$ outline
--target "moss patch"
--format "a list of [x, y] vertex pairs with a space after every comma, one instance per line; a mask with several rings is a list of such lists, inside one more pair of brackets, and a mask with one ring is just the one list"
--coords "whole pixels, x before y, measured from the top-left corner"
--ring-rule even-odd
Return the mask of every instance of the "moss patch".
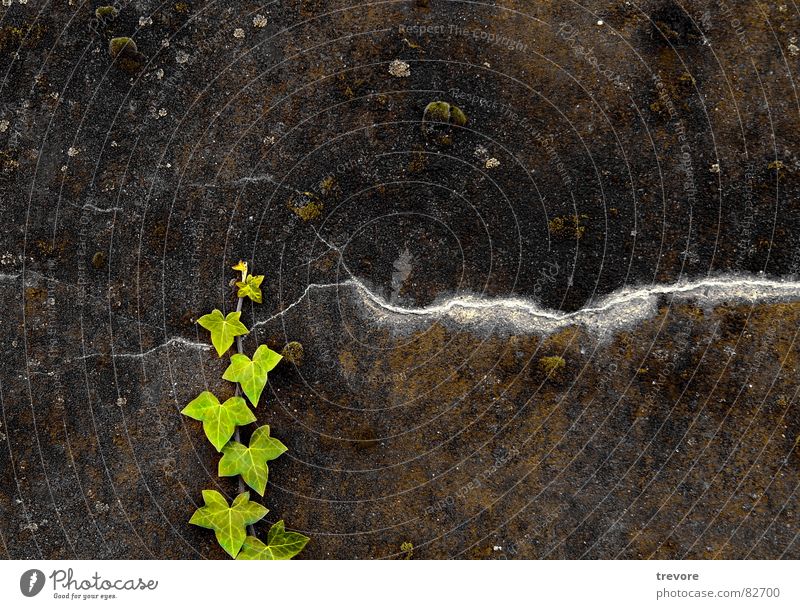
[[112, 6], [100, 6], [95, 11], [95, 17], [99, 20], [103, 21], [115, 18], [119, 14], [116, 8]]
[[128, 37], [115, 37], [110, 40], [109, 45], [109, 53], [114, 60], [115, 66], [128, 73], [135, 73], [141, 68], [145, 61], [145, 57], [140, 53], [134, 40]]
[[0, 52], [5, 53], [10, 53], [25, 49], [29, 49], [35, 47], [42, 39], [45, 33], [45, 29], [37, 24], [28, 27], [6, 26], [0, 28]]
[[588, 219], [588, 215], [571, 215], [569, 216], [562, 216], [554, 218], [548, 222], [548, 228], [550, 233], [554, 236], [560, 238], [578, 240], [584, 236], [587, 227], [583, 223], [584, 220]]
[[452, 126], [462, 127], [466, 125], [468, 119], [461, 109], [446, 102], [437, 100], [429, 103], [424, 110], [422, 130], [425, 137], [437, 143], [437, 144], [446, 146], [452, 144]]
[[304, 349], [301, 343], [297, 341], [291, 341], [285, 345], [281, 352], [281, 354], [286, 361], [300, 367], [304, 358]]
[[104, 253], [97, 251], [93, 256], [91, 261], [92, 265], [95, 269], [100, 269], [104, 267], [106, 262], [106, 257]]
[[306, 222], [317, 218], [321, 215], [324, 205], [312, 192], [305, 192], [292, 196], [288, 203], [289, 208], [301, 219]]
[[564, 358], [557, 356], [546, 356], [539, 359], [539, 366], [548, 376], [552, 376], [564, 369], [566, 364]]

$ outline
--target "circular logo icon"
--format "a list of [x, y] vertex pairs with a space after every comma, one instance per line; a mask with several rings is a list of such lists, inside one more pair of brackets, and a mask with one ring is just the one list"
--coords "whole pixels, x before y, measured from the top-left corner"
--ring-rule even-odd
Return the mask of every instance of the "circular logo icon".
[[37, 595], [43, 589], [45, 582], [45, 575], [41, 570], [35, 569], [30, 569], [23, 573], [20, 579], [20, 589], [23, 595], [27, 597], [32, 597]]

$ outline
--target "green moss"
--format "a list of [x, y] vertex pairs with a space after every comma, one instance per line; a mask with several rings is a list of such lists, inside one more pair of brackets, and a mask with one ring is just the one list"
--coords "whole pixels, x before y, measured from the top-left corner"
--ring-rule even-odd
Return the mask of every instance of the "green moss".
[[565, 368], [565, 359], [559, 356], [547, 356], [539, 359], [539, 364], [548, 376], [552, 376]]
[[99, 20], [103, 21], [115, 18], [119, 14], [116, 8], [112, 6], [100, 6], [95, 11], [95, 17]]
[[109, 52], [111, 56], [115, 61], [115, 66], [128, 73], [135, 73], [141, 68], [145, 61], [145, 57], [140, 53], [134, 40], [128, 37], [117, 37], [111, 39], [109, 43]]
[[136, 53], [138, 50], [136, 43], [130, 37], [117, 37], [111, 39], [109, 43], [109, 52], [112, 57], [116, 59], [118, 57], [127, 55], [131, 53]]
[[452, 125], [462, 127], [466, 125], [468, 119], [461, 109], [444, 101], [437, 100], [429, 103], [426, 107], [423, 114], [423, 122], [422, 129], [425, 136], [441, 145], [448, 145], [452, 144]]
[[390, 100], [389, 96], [385, 94], [378, 94], [372, 98], [374, 107], [382, 110], [387, 108], [389, 104]]
[[451, 123], [461, 127], [465, 126], [467, 123], [467, 118], [461, 109], [455, 106], [451, 106], [450, 115], [450, 121]]
[[551, 234], [560, 238], [578, 240], [584, 236], [587, 227], [581, 222], [589, 218], [587, 215], [572, 215], [568, 216], [555, 217], [548, 222], [548, 228]]
[[0, 48], [3, 52], [16, 50], [20, 47], [24, 37], [24, 31], [20, 28], [12, 26], [4, 26], [0, 31]]
[[0, 153], [0, 173], [5, 174], [10, 174], [16, 171], [19, 166], [19, 162], [10, 154], [7, 151], [3, 150]]
[[92, 260], [92, 266], [96, 269], [100, 269], [104, 267], [106, 262], [106, 257], [103, 253], [98, 251], [93, 255]]
[[35, 47], [42, 39], [45, 33], [45, 29], [37, 24], [27, 27], [5, 26], [0, 29], [0, 52], [15, 52], [25, 48], [29, 49]]
[[339, 189], [336, 178], [332, 175], [329, 175], [322, 180], [319, 185], [319, 191], [324, 195], [328, 195]]
[[443, 101], [433, 101], [428, 104], [424, 110], [423, 119], [425, 121], [445, 122], [449, 122], [450, 116], [450, 104]]
[[401, 543], [400, 549], [404, 554], [404, 558], [407, 560], [412, 558], [413, 552], [414, 547], [412, 543], [408, 541]]
[[320, 200], [313, 193], [305, 192], [292, 196], [288, 203], [289, 208], [300, 218], [306, 222], [317, 218], [321, 215], [324, 206]]
[[296, 341], [291, 341], [285, 345], [281, 352], [281, 354], [286, 361], [299, 367], [302, 364], [304, 356], [304, 349], [301, 343]]

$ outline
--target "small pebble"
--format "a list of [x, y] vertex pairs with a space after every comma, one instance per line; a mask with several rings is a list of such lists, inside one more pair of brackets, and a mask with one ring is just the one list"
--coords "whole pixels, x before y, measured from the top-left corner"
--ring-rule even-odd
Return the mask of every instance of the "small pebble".
[[389, 72], [392, 76], [397, 77], [406, 77], [410, 76], [410, 68], [409, 64], [400, 60], [396, 59], [391, 62], [389, 68]]
[[258, 14], [253, 17], [253, 26], [255, 27], [262, 28], [266, 26], [268, 22], [267, 18], [262, 15]]
[[238, 39], [240, 39], [244, 38], [245, 34], [243, 29], [241, 28], [236, 28], [233, 33], [233, 36]]

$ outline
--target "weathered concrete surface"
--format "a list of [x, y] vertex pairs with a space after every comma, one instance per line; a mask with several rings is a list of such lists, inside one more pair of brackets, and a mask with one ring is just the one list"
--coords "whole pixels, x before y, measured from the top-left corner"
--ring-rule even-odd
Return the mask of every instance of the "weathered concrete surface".
[[[526, 298], [549, 310], [572, 312], [622, 288], [720, 276], [796, 281], [799, 265], [797, 42], [800, 18], [791, 6], [746, 2], [515, 2], [410, 1], [363, 4], [303, 0], [278, 4], [194, 2], [129, 2], [112, 22], [91, 31], [94, 6], [17, 4], [0, 8], [0, 143], [2, 340], [0, 550], [12, 558], [223, 557], [209, 533], [186, 523], [204, 487], [234, 493], [235, 482], [216, 477], [217, 456], [180, 409], [205, 387], [222, 396], [232, 392], [194, 319], [213, 308], [233, 308], [230, 265], [241, 257], [268, 274], [264, 305], [245, 309], [245, 322], [256, 327], [245, 345], [303, 343], [304, 361], [276, 369], [260, 417], [291, 450], [270, 467], [267, 516], [311, 535], [306, 558], [392, 557], [411, 541], [415, 558], [745, 558], [798, 558], [798, 299], [661, 298], [645, 318], [605, 332], [575, 324], [546, 335], [506, 324], [487, 307], [482, 325], [463, 325], [431, 316], [379, 318], [358, 284], [395, 309], [424, 308], [450, 297]], [[425, 135], [420, 122], [427, 103], [441, 99], [460, 107], [470, 119], [465, 127], [439, 127], [450, 145]], [[111, 61], [108, 40], [132, 35], [141, 55]], [[388, 69], [395, 58], [409, 63], [410, 77], [395, 77]]]

